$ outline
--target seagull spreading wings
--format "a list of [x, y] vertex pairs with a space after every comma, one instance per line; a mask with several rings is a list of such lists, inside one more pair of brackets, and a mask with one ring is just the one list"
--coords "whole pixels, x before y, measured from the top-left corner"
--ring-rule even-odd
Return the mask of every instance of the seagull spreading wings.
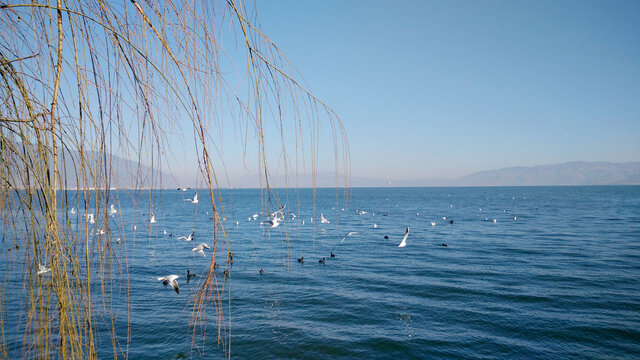
[[322, 223], [330, 223], [329, 220], [326, 219], [323, 215], [324, 214], [320, 214], [321, 222]]
[[348, 237], [359, 233], [357, 232], [350, 232], [345, 236], [344, 236], [340, 243], [344, 243], [342, 242]]
[[184, 201], [189, 201], [193, 203], [193, 204], [197, 204], [199, 201], [198, 199], [198, 195], [197, 191], [196, 191], [193, 199], [184, 199]]
[[185, 239], [186, 242], [189, 242], [193, 240], [193, 238], [194, 232], [191, 232], [188, 237], [182, 236], [176, 239], [179, 239], [177, 240], [184, 239]]
[[276, 216], [272, 220], [268, 220], [265, 222], [261, 222], [261, 225], [270, 225], [271, 228], [274, 228], [279, 226], [281, 221], [284, 219]]
[[176, 280], [180, 276], [176, 275], [167, 275], [169, 276], [162, 277], [158, 277], [158, 281], [162, 281], [165, 286], [168, 284], [175, 290], [175, 292], [179, 294], [179, 286]]
[[211, 248], [205, 243], [200, 243], [198, 246], [192, 249], [192, 252], [198, 251], [203, 257], [205, 257], [204, 248], [209, 249]]
[[44, 274], [50, 271], [51, 269], [52, 268], [47, 268], [41, 264], [39, 264], [39, 268], [37, 274], [40, 275]]
[[407, 227], [403, 238], [401, 243], [397, 246], [401, 248], [406, 246], [406, 241], [408, 237], [409, 233], [409, 227]]
[[282, 214], [283, 210], [286, 208], [286, 204], [284, 205], [279, 209], [274, 212], [269, 216], [274, 217], [279, 213]]

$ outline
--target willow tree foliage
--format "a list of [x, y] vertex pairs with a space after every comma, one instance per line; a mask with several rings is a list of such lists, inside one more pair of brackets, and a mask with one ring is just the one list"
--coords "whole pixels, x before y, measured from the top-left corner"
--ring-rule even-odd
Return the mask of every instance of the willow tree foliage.
[[[297, 73], [277, 47], [261, 30], [252, 4], [244, 4], [242, 0], [212, 1], [145, 1], [59, 0], [44, 2], [0, 1], [0, 206], [3, 266], [7, 273], [0, 275], [0, 358], [11, 356], [5, 336], [18, 330], [23, 341], [19, 350], [24, 358], [92, 358], [96, 356], [96, 321], [116, 326], [113, 311], [114, 273], [128, 277], [128, 258], [105, 239], [121, 237], [125, 247], [128, 241], [120, 226], [109, 219], [109, 205], [118, 203], [118, 193], [110, 189], [123, 184], [123, 175], [134, 190], [159, 188], [167, 180], [158, 176], [176, 150], [175, 134], [194, 157], [201, 187], [208, 189], [215, 237], [214, 251], [229, 251], [222, 220], [218, 178], [226, 175], [219, 145], [230, 132], [222, 129], [232, 127], [235, 135], [244, 145], [243, 160], [259, 173], [265, 209], [282, 205], [272, 194], [271, 166], [274, 155], [284, 174], [316, 170], [321, 127], [332, 137], [335, 164], [348, 169], [348, 148], [341, 123], [334, 113], [301, 84]], [[214, 255], [204, 282], [193, 300], [192, 326], [195, 332], [212, 315], [217, 321], [218, 347], [229, 357], [228, 305], [221, 301], [224, 290], [214, 271]], [[114, 171], [112, 159], [115, 154], [140, 164], [125, 175]], [[114, 357], [126, 357], [131, 340], [118, 340], [112, 327], [111, 336]], [[20, 324], [8, 323], [7, 302], [21, 302]], [[12, 293], [9, 273], [19, 275], [24, 291]], [[107, 236], [96, 236], [96, 228], [106, 232]], [[39, 276], [38, 271], [47, 271], [48, 276]], [[153, 204], [153, 190], [147, 192]]]

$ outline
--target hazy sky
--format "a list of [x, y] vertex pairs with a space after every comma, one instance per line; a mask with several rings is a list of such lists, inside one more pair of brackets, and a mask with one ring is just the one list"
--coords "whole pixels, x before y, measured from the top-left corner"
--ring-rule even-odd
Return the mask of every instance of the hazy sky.
[[636, 1], [396, 1], [344, 0], [336, 1], [258, 0], [258, 13], [264, 30], [302, 74], [311, 90], [339, 114], [350, 139], [352, 175], [390, 179], [451, 178], [482, 170], [512, 166], [529, 166], [572, 161], [640, 161], [640, 2]]

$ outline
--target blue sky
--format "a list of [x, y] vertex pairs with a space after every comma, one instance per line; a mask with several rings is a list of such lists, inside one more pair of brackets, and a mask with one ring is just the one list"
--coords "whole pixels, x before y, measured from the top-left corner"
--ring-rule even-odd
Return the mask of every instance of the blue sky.
[[[530, 166], [571, 161], [640, 161], [640, 2], [586, 1], [327, 1], [259, 0], [257, 9], [263, 29], [295, 65], [314, 94], [331, 106], [341, 117], [350, 142], [352, 175], [389, 179], [454, 178], [482, 170], [515, 166]], [[331, 167], [331, 155], [319, 165]]]

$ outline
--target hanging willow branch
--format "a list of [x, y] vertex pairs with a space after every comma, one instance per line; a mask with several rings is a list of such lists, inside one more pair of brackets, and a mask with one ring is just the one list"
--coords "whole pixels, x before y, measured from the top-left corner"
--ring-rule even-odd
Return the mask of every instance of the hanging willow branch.
[[[190, 133], [198, 166], [198, 179], [209, 191], [214, 233], [213, 253], [208, 272], [192, 302], [191, 332], [194, 346], [204, 352], [206, 324], [211, 317], [215, 318], [217, 346], [226, 356], [231, 357], [230, 320], [230, 277], [219, 278], [214, 270], [215, 251], [230, 252], [221, 199], [219, 175], [224, 173], [224, 158], [220, 149], [223, 133], [214, 131], [227, 121], [240, 131], [238, 136], [244, 143], [245, 166], [252, 140], [256, 141], [255, 167], [260, 176], [264, 208], [280, 208], [280, 201], [271, 188], [271, 154], [266, 151], [275, 143], [284, 161], [285, 175], [308, 170], [316, 174], [320, 127], [329, 127], [333, 142], [335, 167], [341, 166], [348, 179], [349, 153], [343, 126], [335, 113], [300, 82], [298, 73], [274, 43], [262, 32], [256, 15], [247, 11], [244, 1], [136, 0], [121, 3], [99, 0], [58, 0], [54, 2], [0, 3], [0, 236], [1, 240], [0, 271], [0, 358], [97, 358], [97, 347], [110, 343], [113, 357], [127, 357], [131, 345], [129, 274], [131, 262], [127, 254], [135, 239], [126, 236], [123, 217], [109, 216], [109, 205], [118, 205], [119, 193], [111, 188], [149, 189], [160, 188], [163, 180], [156, 175], [175, 150], [169, 134]], [[119, 156], [139, 164], [125, 176], [113, 172], [111, 156]], [[240, 43], [246, 54], [234, 57], [233, 50], [222, 48], [222, 40]], [[127, 320], [116, 317], [114, 307], [118, 298], [126, 300]], [[293, 165], [286, 149], [286, 141], [295, 141]], [[121, 238], [123, 248], [119, 250], [108, 239]], [[153, 210], [154, 191], [149, 190], [149, 210]], [[128, 329], [125, 337], [116, 334], [122, 327]], [[235, 73], [228, 69], [245, 69]]]

